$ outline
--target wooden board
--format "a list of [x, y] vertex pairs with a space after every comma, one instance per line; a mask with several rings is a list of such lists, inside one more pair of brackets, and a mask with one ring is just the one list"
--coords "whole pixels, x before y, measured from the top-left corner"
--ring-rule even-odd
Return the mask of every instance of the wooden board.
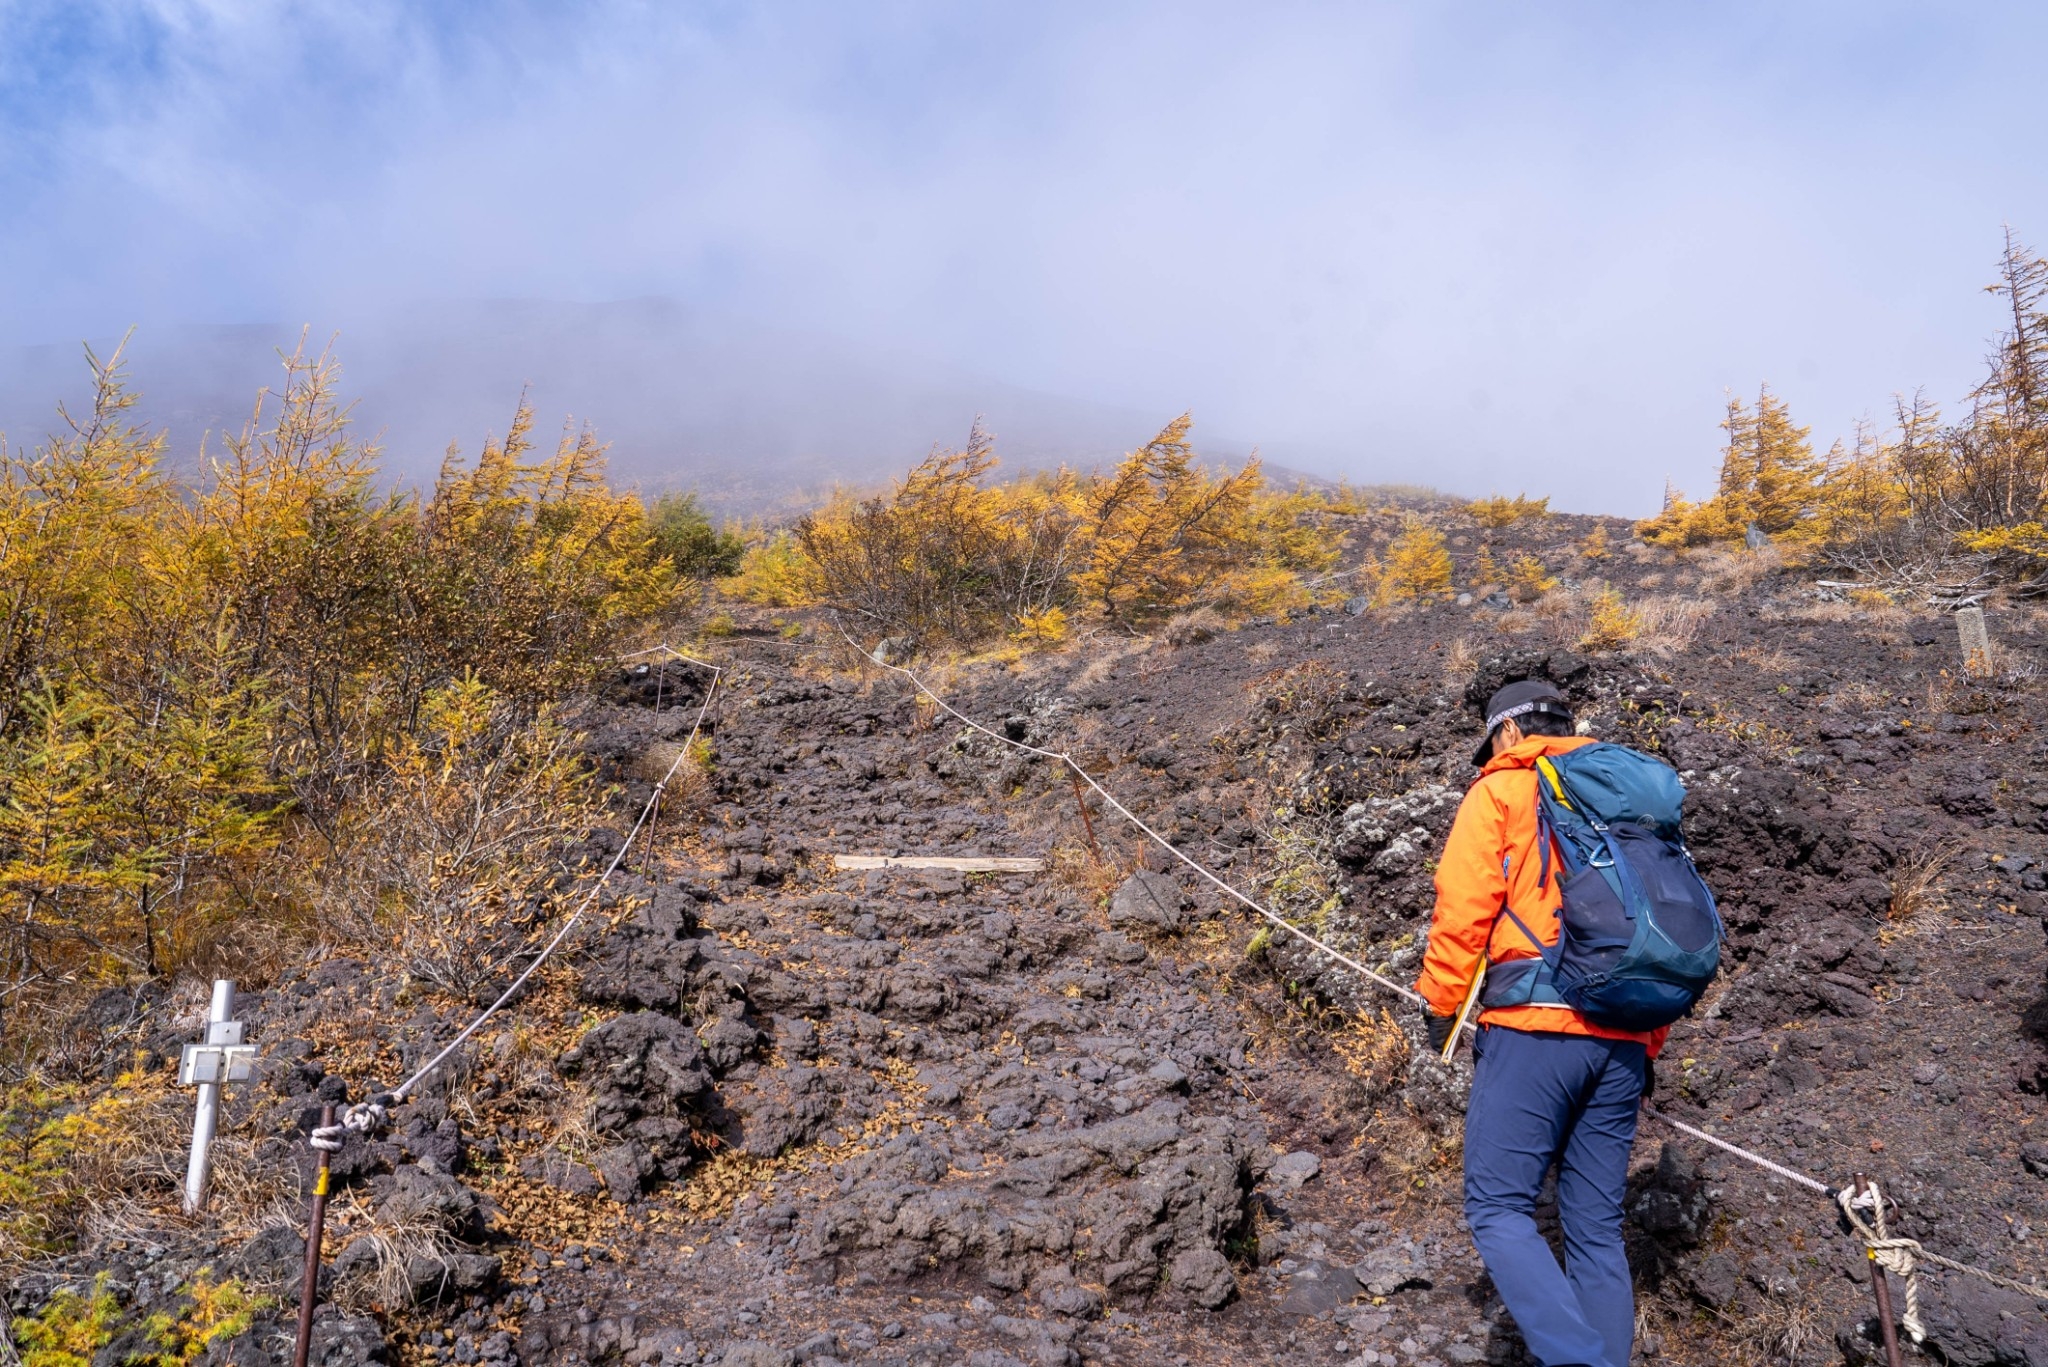
[[1033, 873], [1042, 871], [1045, 861], [1041, 858], [1015, 858], [863, 855], [835, 854], [832, 858], [837, 869], [845, 871], [892, 868], [945, 870], [966, 873], [978, 872]]

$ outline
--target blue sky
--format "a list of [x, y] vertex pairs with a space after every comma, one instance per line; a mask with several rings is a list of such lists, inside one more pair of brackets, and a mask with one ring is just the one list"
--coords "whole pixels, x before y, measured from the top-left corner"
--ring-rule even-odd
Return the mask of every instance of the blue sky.
[[1489, 3], [1338, 5], [472, 3], [0, 0], [0, 341], [47, 342], [188, 323], [263, 322], [343, 329], [390, 311], [437, 299], [673, 297], [727, 316], [828, 335], [1012, 383], [1170, 416], [1332, 474], [1553, 493], [1569, 506], [1645, 512], [1670, 474], [1697, 492], [1711, 479], [1722, 395], [1771, 382], [1824, 443], [1918, 384], [1953, 409], [1975, 377], [1998, 315], [1985, 294], [2004, 224], [2048, 248], [2035, 76], [2048, 18], [2028, 5]]

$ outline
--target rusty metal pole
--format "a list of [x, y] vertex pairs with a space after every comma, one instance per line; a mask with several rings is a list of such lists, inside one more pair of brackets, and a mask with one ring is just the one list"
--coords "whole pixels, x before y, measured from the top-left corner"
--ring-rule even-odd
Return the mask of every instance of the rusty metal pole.
[[1067, 773], [1082, 819], [1088, 845], [1094, 859], [1098, 864], [1102, 862], [1102, 853], [1098, 845], [1091, 817], [1086, 805], [1085, 799], [1078, 776], [1070, 763], [1067, 767]]
[[[658, 823], [662, 788], [658, 783], [649, 810], [646, 839], [643, 844], [642, 875], [651, 878], [655, 849], [655, 828]], [[663, 661], [657, 668], [656, 676], [657, 686], [654, 713], [657, 723], [661, 713], [666, 677], [667, 662]]]
[[[313, 1321], [317, 1300], [324, 1222], [330, 1182], [330, 1152], [320, 1148], [318, 1170], [312, 1196], [294, 1362], [294, 1367], [307, 1367]], [[329, 1103], [323, 1107], [321, 1127], [332, 1127], [335, 1122], [335, 1107]]]
[[[1878, 1313], [1878, 1319], [1888, 1367], [1904, 1367], [1901, 1350], [1898, 1340], [1892, 1301], [1885, 1271], [1875, 1259], [1874, 1250], [1866, 1249]], [[1864, 1174], [1856, 1173], [1853, 1180], [1858, 1195], [1871, 1195], [1874, 1214], [1873, 1224], [1882, 1224], [1882, 1214], [1876, 1212], [1882, 1196]]]
[[649, 811], [646, 834], [643, 844], [642, 876], [651, 877], [655, 853], [655, 829], [658, 822], [662, 792], [661, 788], [657, 786]]

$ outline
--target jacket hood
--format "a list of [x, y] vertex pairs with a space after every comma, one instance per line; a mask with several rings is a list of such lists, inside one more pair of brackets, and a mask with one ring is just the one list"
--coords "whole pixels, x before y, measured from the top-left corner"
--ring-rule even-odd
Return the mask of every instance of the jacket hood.
[[1481, 777], [1503, 770], [1533, 768], [1538, 758], [1567, 752], [1597, 742], [1592, 736], [1555, 737], [1551, 736], [1531, 736], [1489, 760], [1480, 771]]

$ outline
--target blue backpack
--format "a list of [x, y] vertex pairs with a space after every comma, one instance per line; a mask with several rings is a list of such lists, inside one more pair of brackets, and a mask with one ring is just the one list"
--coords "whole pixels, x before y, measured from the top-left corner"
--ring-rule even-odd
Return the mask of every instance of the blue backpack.
[[1649, 755], [1616, 744], [1596, 743], [1538, 760], [1540, 886], [1548, 887], [1553, 844], [1562, 861], [1559, 943], [1546, 947], [1512, 908], [1501, 908], [1539, 951], [1539, 957], [1492, 964], [1481, 1000], [1485, 1007], [1528, 1005], [1569, 1007], [1602, 1027], [1634, 1032], [1667, 1026], [1689, 1012], [1717, 974], [1723, 929], [1716, 905], [1684, 844], [1680, 827], [1685, 788], [1671, 767]]

